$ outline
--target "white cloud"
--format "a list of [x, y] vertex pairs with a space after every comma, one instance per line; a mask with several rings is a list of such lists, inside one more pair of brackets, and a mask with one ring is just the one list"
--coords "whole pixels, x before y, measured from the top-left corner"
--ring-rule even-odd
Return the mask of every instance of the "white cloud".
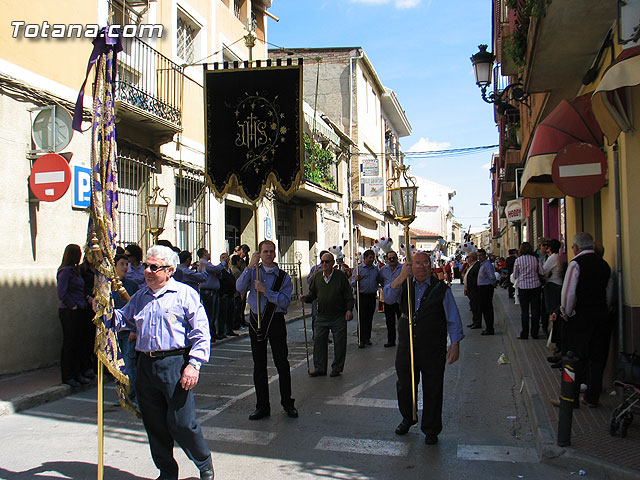
[[386, 4], [391, 2], [394, 3], [395, 7], [399, 9], [405, 9], [412, 8], [420, 4], [422, 0], [349, 0], [353, 3], [361, 3], [373, 5], [377, 5]]
[[406, 151], [411, 152], [422, 152], [447, 149], [451, 146], [450, 142], [441, 142], [431, 141], [429, 138], [423, 137], [415, 144]]
[[481, 166], [481, 169], [486, 170], [490, 169], [491, 167], [491, 163], [489, 162], [486, 163]]

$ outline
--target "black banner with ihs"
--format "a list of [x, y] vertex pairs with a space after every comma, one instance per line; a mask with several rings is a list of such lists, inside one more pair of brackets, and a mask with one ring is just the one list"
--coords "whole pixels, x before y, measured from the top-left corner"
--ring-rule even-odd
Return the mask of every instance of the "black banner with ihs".
[[274, 187], [287, 197], [299, 186], [303, 173], [302, 118], [302, 65], [258, 68], [241, 68], [204, 71], [206, 157], [206, 171], [216, 195], [221, 196], [229, 191], [238, 193], [253, 202], [260, 199], [267, 187]]

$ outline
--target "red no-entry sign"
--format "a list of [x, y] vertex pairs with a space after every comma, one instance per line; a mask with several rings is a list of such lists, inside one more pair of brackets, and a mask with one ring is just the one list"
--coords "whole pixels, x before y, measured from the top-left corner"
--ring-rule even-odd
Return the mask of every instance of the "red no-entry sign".
[[565, 147], [558, 152], [552, 164], [552, 180], [563, 193], [572, 197], [583, 198], [597, 193], [606, 183], [607, 157], [598, 147], [587, 143], [574, 143]]
[[49, 153], [38, 158], [33, 165], [29, 179], [29, 184], [32, 192], [41, 201], [53, 202], [61, 198], [67, 191], [70, 185], [71, 179], [71, 170], [66, 159], [59, 154]]

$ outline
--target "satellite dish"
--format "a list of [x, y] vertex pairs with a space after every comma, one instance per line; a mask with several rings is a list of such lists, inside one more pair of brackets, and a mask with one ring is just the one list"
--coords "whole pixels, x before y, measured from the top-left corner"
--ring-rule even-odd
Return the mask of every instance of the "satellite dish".
[[72, 118], [70, 114], [66, 109], [56, 106], [52, 106], [41, 110], [36, 116], [32, 124], [32, 139], [38, 150], [53, 152], [60, 152], [69, 145], [73, 135], [72, 122]]

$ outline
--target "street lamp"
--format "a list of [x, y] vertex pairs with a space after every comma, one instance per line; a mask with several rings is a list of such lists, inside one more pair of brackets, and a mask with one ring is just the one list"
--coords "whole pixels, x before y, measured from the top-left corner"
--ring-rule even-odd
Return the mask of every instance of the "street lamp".
[[[415, 178], [408, 174], [408, 167], [400, 163], [396, 168], [396, 176], [388, 181], [388, 188], [391, 194], [391, 199], [395, 212], [395, 219], [404, 225], [404, 231], [407, 261], [411, 262], [411, 251], [410, 244], [409, 225], [414, 221], [415, 217], [417, 201], [417, 191], [418, 187], [415, 184]], [[413, 420], [417, 422], [416, 387], [414, 362], [413, 339], [413, 310], [411, 298], [411, 289], [412, 285], [411, 278], [407, 278], [408, 312], [409, 341], [410, 351], [412, 390], [412, 406]], [[402, 187], [403, 180], [406, 185]], [[398, 186], [392, 187], [396, 182]]]
[[[164, 231], [164, 225], [170, 199], [162, 194], [163, 189], [156, 184], [152, 190], [152, 194], [148, 197], [146, 206], [148, 230], [154, 236], [154, 244], [157, 244], [159, 235]], [[159, 202], [158, 197], [160, 197], [164, 203]]]
[[509, 93], [511, 91], [511, 99], [527, 106], [530, 111], [529, 96], [524, 91], [523, 85], [520, 81], [510, 84], [501, 91], [496, 88], [492, 92], [487, 95], [487, 88], [491, 85], [492, 79], [492, 74], [495, 57], [493, 54], [487, 51], [488, 46], [485, 44], [480, 44], [478, 52], [471, 56], [471, 61], [473, 65], [477, 85], [481, 88], [482, 99], [488, 103], [492, 103], [496, 105], [500, 114], [504, 114], [509, 109], [514, 107], [508, 103]]

